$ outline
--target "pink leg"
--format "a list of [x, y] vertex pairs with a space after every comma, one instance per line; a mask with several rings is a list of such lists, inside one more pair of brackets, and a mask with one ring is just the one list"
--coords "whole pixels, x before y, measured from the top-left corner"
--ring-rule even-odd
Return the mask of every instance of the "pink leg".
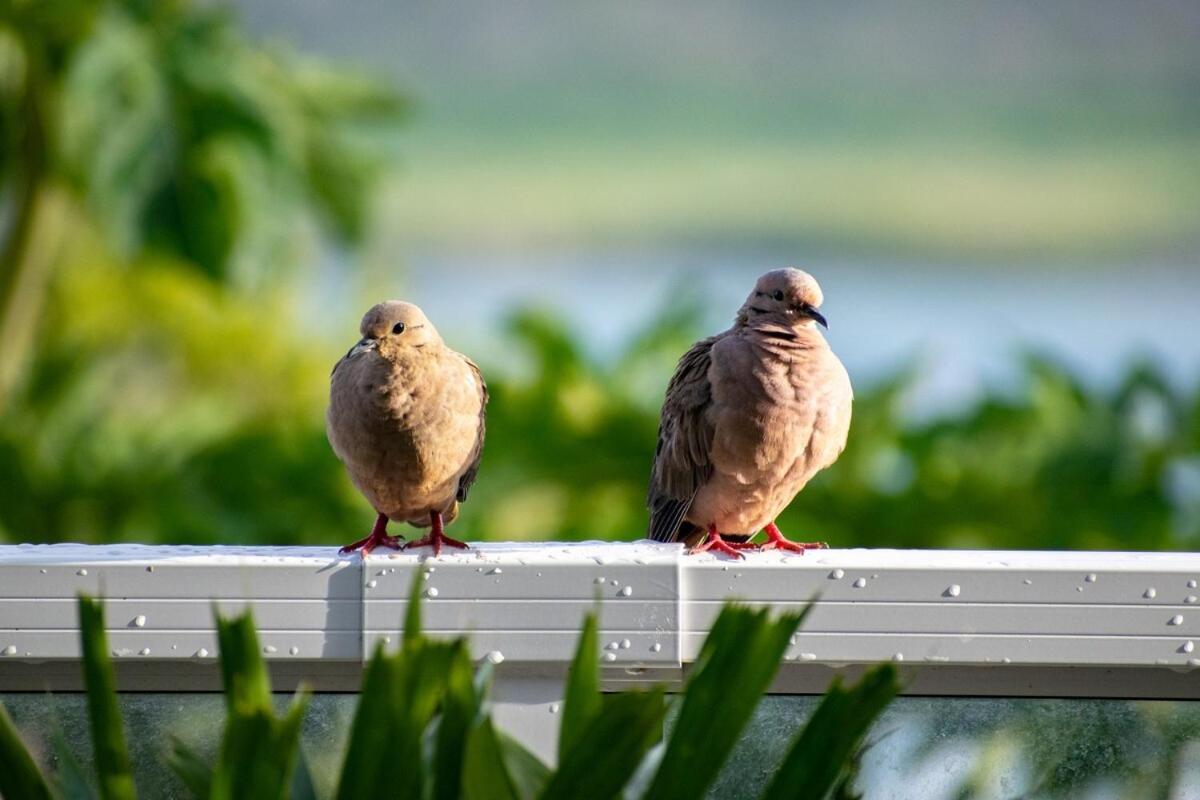
[[348, 554], [360, 549], [365, 557], [374, 547], [383, 546], [399, 550], [402, 546], [400, 537], [387, 535], [386, 530], [389, 518], [383, 514], [378, 514], [377, 519], [371, 532], [368, 536], [339, 549], [339, 554]]
[[823, 542], [803, 543], [793, 542], [785, 538], [775, 523], [771, 522], [763, 529], [769, 540], [761, 546], [763, 550], [777, 549], [803, 553], [808, 549], [827, 549], [829, 545]]
[[437, 511], [430, 511], [431, 523], [431, 533], [427, 536], [407, 544], [406, 548], [422, 547], [428, 545], [432, 545], [435, 558], [439, 556], [442, 545], [463, 549], [470, 548], [466, 543], [452, 538], [445, 535], [443, 522], [441, 513]]
[[690, 553], [698, 553], [712, 551], [723, 553], [737, 559], [745, 558], [738, 549], [746, 549], [741, 542], [736, 544], [726, 541], [717, 530], [716, 525], [712, 523], [709, 527], [705, 541], [693, 548]]

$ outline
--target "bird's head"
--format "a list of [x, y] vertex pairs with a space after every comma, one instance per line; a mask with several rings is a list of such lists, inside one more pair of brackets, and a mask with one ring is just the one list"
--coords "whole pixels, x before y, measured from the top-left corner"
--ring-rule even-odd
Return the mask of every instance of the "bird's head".
[[376, 347], [384, 357], [391, 357], [413, 348], [418, 348], [441, 341], [439, 334], [419, 307], [414, 304], [397, 300], [391, 300], [377, 304], [366, 312], [360, 325], [360, 332], [363, 338], [359, 346]]
[[738, 320], [744, 324], [752, 324], [758, 322], [771, 322], [793, 328], [812, 327], [817, 323], [828, 328], [825, 317], [818, 310], [823, 300], [823, 294], [816, 280], [806, 272], [792, 267], [769, 271], [758, 279], [753, 290], [739, 311]]

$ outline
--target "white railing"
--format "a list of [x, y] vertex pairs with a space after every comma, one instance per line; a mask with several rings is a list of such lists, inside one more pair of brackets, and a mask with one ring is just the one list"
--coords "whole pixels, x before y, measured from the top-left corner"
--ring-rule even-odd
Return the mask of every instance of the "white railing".
[[118, 684], [125, 690], [209, 691], [219, 687], [213, 608], [229, 614], [251, 606], [277, 688], [288, 689], [303, 681], [319, 691], [353, 691], [359, 687], [362, 665], [378, 642], [396, 642], [412, 579], [424, 581], [424, 627], [440, 635], [469, 635], [475, 656], [498, 662], [498, 718], [545, 754], [553, 748], [545, 715], [556, 701], [583, 615], [599, 601], [601, 639], [609, 687], [683, 679], [724, 599], [797, 609], [815, 598], [815, 606], [791, 645], [773, 692], [820, 693], [836, 673], [852, 674], [879, 660], [902, 661], [910, 694], [1169, 698], [1200, 699], [1200, 652], [1199, 555], [1175, 553], [841, 550], [811, 551], [803, 555], [752, 554], [743, 561], [684, 555], [680, 547], [642, 543], [487, 543], [432, 559], [425, 553], [381, 553], [366, 559], [336, 556], [334, 548], [295, 548], [26, 545], [0, 547], [0, 691], [79, 689], [75, 594], [85, 592], [107, 598], [108, 638], [118, 665]]

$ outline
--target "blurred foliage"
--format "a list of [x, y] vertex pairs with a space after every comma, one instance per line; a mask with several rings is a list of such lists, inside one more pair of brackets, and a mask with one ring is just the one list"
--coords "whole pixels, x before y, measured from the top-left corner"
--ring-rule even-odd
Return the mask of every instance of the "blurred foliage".
[[[135, 272], [93, 262], [56, 280], [44, 335], [29, 379], [0, 421], [0, 530], [8, 541], [338, 543], [369, 529], [372, 512], [352, 488], [324, 440], [323, 421], [328, 371], [346, 343], [322, 341], [297, 321], [287, 292], [245, 296], [214, 285], [195, 272], [166, 263]], [[1149, 364], [1134, 365], [1114, 387], [1095, 389], [1047, 359], [1030, 355], [1025, 359], [1021, 380], [950, 416], [915, 421], [904, 409], [917, 375], [906, 371], [858, 391], [849, 445], [841, 459], [806, 488], [780, 520], [784, 531], [840, 546], [1175, 549], [1200, 545], [1200, 392], [1183, 389]], [[481, 478], [456, 529], [470, 538], [639, 539], [645, 528], [644, 495], [663, 388], [677, 357], [695, 337], [695, 310], [683, 304], [663, 313], [613, 359], [595, 360], [564, 324], [541, 312], [515, 313], [505, 335], [515, 363], [484, 369], [493, 395]]]
[[360, 241], [366, 229], [375, 186], [390, 156], [379, 133], [394, 130], [407, 105], [394, 91], [361, 76], [254, 43], [241, 33], [225, 6], [181, 0], [0, 0], [0, 191], [13, 210], [0, 248], [0, 405], [21, 372], [50, 273], [61, 247], [88, 226], [129, 267], [153, 268], [167, 259], [217, 280], [250, 287], [295, 262], [306, 237], [296, 235], [311, 220], [344, 242]]

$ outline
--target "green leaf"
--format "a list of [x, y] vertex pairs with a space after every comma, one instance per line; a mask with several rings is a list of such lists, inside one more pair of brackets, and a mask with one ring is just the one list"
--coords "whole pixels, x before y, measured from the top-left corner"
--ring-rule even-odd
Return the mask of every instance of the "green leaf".
[[0, 797], [25, 798], [32, 800], [49, 800], [52, 796], [45, 778], [27, 749], [5, 708], [0, 703]]
[[504, 748], [490, 716], [483, 716], [473, 725], [468, 737], [463, 773], [463, 797], [467, 800], [527, 800], [526, 796], [520, 794], [506, 762]]
[[422, 635], [421, 598], [421, 592], [423, 585], [423, 580], [419, 568], [412, 575], [405, 611], [405, 618], [403, 623], [402, 640], [402, 646], [406, 647], [421, 640]]
[[251, 612], [247, 612], [234, 618], [222, 618], [214, 609], [214, 615], [217, 619], [217, 629], [221, 671], [227, 710], [257, 708], [272, 710], [269, 676], [260, 650]]
[[602, 709], [590, 722], [587, 728], [565, 754], [542, 796], [546, 800], [605, 800], [617, 796], [633, 775], [647, 752], [662, 736], [662, 723], [666, 710], [664, 689], [657, 688], [647, 692], [627, 692], [606, 697]]
[[455, 649], [447, 676], [445, 695], [437, 731], [433, 763], [433, 797], [437, 800], [456, 800], [461, 796], [462, 772], [467, 741], [471, 725], [479, 715], [483, 696], [476, 692], [472, 665], [465, 641], [454, 642]]
[[563, 760], [587, 729], [593, 717], [600, 712], [601, 706], [598, 631], [598, 621], [595, 613], [589, 613], [585, 618], [574, 658], [568, 674], [564, 695], [558, 745], [559, 761]]
[[[388, 656], [379, 646], [368, 667], [340, 777], [337, 798], [350, 798], [385, 795], [394, 797], [415, 798], [422, 796], [425, 779], [425, 765], [421, 756], [424, 733], [444, 697], [451, 666], [464, 645], [460, 642], [443, 642], [417, 638], [408, 641], [400, 653]], [[395, 768], [396, 752], [410, 754], [402, 769]]]
[[540, 759], [516, 740], [501, 731], [497, 731], [498, 739], [503, 761], [516, 794], [523, 800], [531, 800], [541, 794], [549, 780], [552, 771]]
[[114, 672], [109, 656], [102, 603], [82, 594], [78, 598], [79, 619], [83, 657], [83, 667], [100, 797], [104, 800], [132, 800], [135, 796], [135, 788], [116, 693]]
[[690, 800], [702, 796], [714, 780], [775, 674], [791, 637], [807, 612], [781, 615], [777, 620], [770, 620], [768, 609], [756, 610], [728, 604], [716, 620], [702, 648], [684, 692], [681, 709], [658, 771], [645, 796], [651, 798]]
[[307, 693], [300, 692], [283, 718], [277, 720], [273, 709], [269, 676], [262, 658], [251, 614], [247, 613], [232, 619], [217, 618], [218, 639], [227, 710], [227, 719], [217, 763], [212, 772], [211, 797], [222, 799], [283, 798], [288, 794], [299, 744], [300, 729], [308, 703]]
[[176, 737], [172, 737], [170, 751], [167, 757], [168, 765], [196, 800], [205, 800], [211, 795], [212, 775], [212, 768], [183, 742]]
[[296, 698], [284, 719], [276, 719], [269, 708], [235, 709], [230, 712], [217, 763], [213, 771], [211, 797], [215, 800], [254, 800], [286, 797], [299, 744], [300, 729], [308, 704], [307, 695]]
[[828, 794], [853, 760], [857, 747], [873, 722], [899, 691], [895, 667], [889, 664], [883, 664], [869, 671], [857, 685], [847, 690], [835, 681], [787, 754], [764, 795], [762, 800], [783, 800], [787, 798], [821, 798]]

